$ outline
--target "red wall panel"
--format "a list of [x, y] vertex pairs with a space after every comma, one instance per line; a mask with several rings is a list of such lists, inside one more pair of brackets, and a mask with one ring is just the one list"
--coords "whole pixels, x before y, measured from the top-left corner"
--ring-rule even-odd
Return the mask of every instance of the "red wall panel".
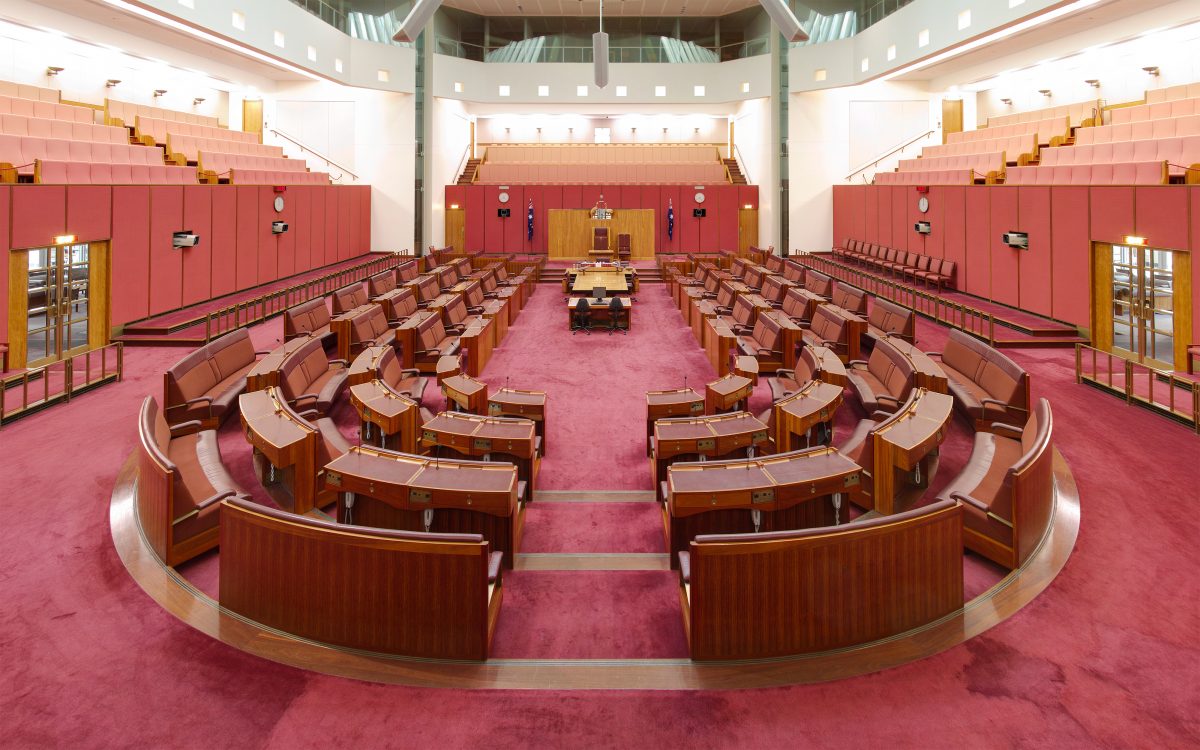
[[[680, 230], [680, 215], [682, 208], [680, 201], [680, 187], [671, 185], [660, 187], [658, 200], [660, 221], [659, 220], [658, 253], [678, 253], [682, 251], [682, 236]], [[672, 237], [668, 235], [668, 223], [667, 219], [668, 211], [673, 206], [676, 226]]]
[[682, 186], [680, 190], [680, 200], [676, 202], [676, 235], [680, 240], [680, 247], [685, 252], [695, 252], [699, 250], [700, 244], [700, 220], [693, 215], [693, 210], [702, 206], [696, 202], [694, 197], [697, 191], [688, 186]]
[[351, 221], [346, 220], [355, 214], [353, 203], [353, 192], [343, 188], [334, 188], [334, 193], [338, 194], [338, 204], [337, 249], [336, 260], [340, 262], [353, 256]]
[[738, 220], [740, 205], [738, 201], [738, 186], [730, 185], [716, 186], [712, 191], [716, 193], [718, 211], [716, 217], [711, 210], [708, 218], [716, 221], [716, 241], [717, 249], [727, 249], [735, 252], [739, 246], [739, 225]]
[[1091, 212], [1091, 240], [1101, 242], [1120, 243], [1126, 235], [1135, 234], [1134, 205], [1134, 187], [1092, 187], [1090, 204]]
[[[284, 196], [285, 203], [283, 212], [279, 213], [274, 212], [273, 202], [274, 196], [269, 194], [266, 196], [272, 221], [284, 220], [289, 226], [289, 230], [276, 238], [276, 245], [278, 250], [276, 279], [293, 275], [299, 270], [304, 270], [297, 267], [295, 254], [296, 238], [296, 225], [297, 219], [295, 191], [290, 188]], [[360, 222], [356, 221], [354, 225], [358, 226]]]
[[293, 186], [288, 193], [288, 202], [294, 213], [291, 232], [294, 236], [292, 253], [294, 260], [294, 266], [297, 273], [307, 271], [312, 268], [310, 257], [310, 249], [313, 225], [313, 216], [311, 212], [311, 195], [316, 190], [311, 186]]
[[989, 190], [972, 189], [967, 191], [965, 204], [966, 226], [966, 263], [965, 274], [960, 270], [960, 278], [965, 278], [965, 291], [986, 298], [990, 298], [991, 292], [990, 267], [990, 201]]
[[358, 221], [360, 228], [360, 239], [363, 254], [373, 250], [372, 231], [372, 217], [373, 189], [369, 186], [360, 186], [361, 195]]
[[524, 192], [522, 186], [510, 186], [506, 192], [509, 194], [509, 201], [504, 204], [497, 203], [498, 207], [510, 209], [510, 217], [499, 219], [503, 232], [503, 250], [507, 253], [517, 253], [522, 252], [525, 246], [526, 228], [526, 215], [527, 205], [524, 199]]
[[67, 216], [64, 233], [73, 234], [81, 241], [105, 240], [111, 236], [111, 187], [107, 186], [78, 185], [67, 187]]
[[312, 225], [309, 241], [309, 265], [310, 269], [322, 267], [325, 263], [326, 223], [327, 219], [326, 210], [327, 189], [315, 189], [310, 192], [310, 198], [309, 208]]
[[112, 281], [111, 288], [112, 324], [116, 326], [148, 316], [150, 275], [149, 252], [150, 220], [150, 188], [145, 186], [115, 186], [113, 190], [113, 234], [111, 251]]
[[920, 196], [911, 188], [902, 194], [896, 194], [894, 190], [904, 190], [903, 186], [898, 186], [892, 189], [894, 195], [905, 204], [906, 215], [904, 228], [908, 235], [906, 251], [926, 255], [931, 254], [929, 239], [928, 235], [917, 233], [914, 228], [915, 224], [922, 221], [930, 221], [932, 229], [933, 218], [927, 213], [921, 213], [918, 207], [918, 200]]
[[580, 203], [579, 208], [593, 208], [605, 193], [611, 194], [612, 190], [604, 186], [588, 185], [580, 186]]
[[348, 217], [352, 218], [350, 224], [349, 249], [346, 257], [353, 257], [364, 252], [362, 239], [363, 235], [361, 224], [358, 219], [361, 215], [362, 199], [361, 186], [349, 186], [341, 189], [347, 191], [349, 202], [349, 208]]
[[55, 236], [64, 234], [66, 230], [66, 186], [42, 186], [14, 190], [12, 201], [12, 215], [16, 218], [11, 229], [11, 243], [13, 248], [20, 249], [52, 245]]
[[548, 255], [550, 246], [549, 235], [549, 217], [551, 211], [561, 209], [563, 205], [562, 190], [561, 186], [543, 186], [542, 191], [542, 210], [536, 219], [539, 223], [535, 225], [535, 239], [539, 242], [536, 252]]
[[892, 208], [894, 200], [901, 199], [894, 188], [872, 191], [878, 195], [878, 213], [875, 232], [875, 243], [891, 247], [894, 231], [892, 219]]
[[[910, 204], [916, 200], [916, 192], [901, 186], [898, 191], [893, 193], [891, 205], [891, 223], [892, 227], [889, 246], [896, 249], [908, 251], [913, 243], [914, 233], [910, 219]], [[911, 249], [920, 251], [918, 245]]]
[[[880, 243], [880, 234], [879, 227], [880, 221], [879, 198], [881, 191], [873, 190], [866, 193], [863, 199], [862, 209], [864, 213], [863, 222], [866, 241], [870, 243]], [[890, 219], [890, 202], [889, 204], [889, 221]]]
[[1192, 331], [1192, 344], [1200, 343], [1200, 323], [1196, 322], [1197, 315], [1200, 315], [1200, 256], [1200, 213], [1200, 186], [1188, 187], [1189, 199], [1191, 235], [1190, 239], [1191, 257], [1193, 302], [1192, 303], [1193, 322]]
[[943, 219], [945, 226], [945, 234], [943, 248], [944, 253], [943, 257], [954, 262], [957, 269], [956, 282], [961, 289], [965, 275], [966, 249], [966, 213], [965, 204], [967, 187], [963, 186], [949, 186], [934, 189], [930, 196], [932, 202], [943, 203]]
[[[928, 195], [930, 199], [929, 210], [921, 218], [931, 223], [931, 233], [922, 239], [923, 247], [922, 253], [937, 258], [944, 257], [944, 247], [946, 235], [945, 216], [945, 201], [943, 195], [932, 193]], [[919, 196], [913, 196], [913, 202], [916, 203]]]
[[498, 217], [498, 209], [503, 207], [498, 198], [501, 189], [497, 186], [484, 186], [484, 231], [482, 248], [489, 252], [503, 252], [504, 225], [503, 220]]
[[989, 234], [991, 294], [993, 300], [1014, 307], [1019, 304], [1020, 255], [1023, 251], [1008, 247], [1001, 240], [1002, 233], [1011, 230], [1018, 230], [1018, 208], [1019, 188], [1012, 186], [994, 186], [987, 191], [990, 199], [990, 229]]
[[153, 315], [177, 308], [182, 306], [182, 285], [183, 263], [181, 254], [173, 247], [172, 234], [185, 228], [183, 224], [183, 186], [152, 186], [150, 190], [150, 230], [149, 261], [150, 269], [149, 314]]
[[0, 264], [0, 337], [7, 341], [8, 337], [9, 293], [9, 270], [10, 264], [7, 260], [10, 247], [11, 228], [10, 221], [11, 189], [7, 186], [0, 185], [0, 259], [4, 259]]
[[1180, 250], [1188, 250], [1190, 242], [1188, 222], [1181, 219], [1188, 215], [1188, 193], [1175, 186], [1135, 187], [1135, 231], [1129, 233], [1146, 237], [1148, 246], [1165, 249]]
[[257, 232], [258, 214], [258, 187], [254, 186], [236, 186], [237, 196], [236, 229], [237, 234], [236, 277], [236, 288], [240, 290], [255, 286], [258, 282], [258, 236]]
[[471, 186], [464, 189], [464, 207], [466, 211], [466, 222], [464, 240], [468, 248], [472, 251], [485, 248], [485, 188], [481, 186]]
[[[576, 185], [566, 185], [562, 187], [562, 207], [565, 209], [573, 209], [584, 208], [582, 193], [582, 186]], [[588, 204], [586, 207], [590, 208], [592, 204]]]
[[1054, 318], [1072, 323], [1090, 329], [1091, 292], [1092, 288], [1089, 195], [1094, 188], [1070, 186], [1056, 186], [1051, 189], [1051, 246], [1052, 314]]
[[258, 250], [257, 284], [263, 284], [271, 282], [279, 278], [279, 257], [281, 253], [282, 235], [273, 235], [270, 228], [272, 222], [280, 219], [273, 209], [273, 195], [270, 187], [262, 186], [258, 190], [256, 195], [258, 218], [255, 224], [256, 239]]
[[[234, 292], [237, 287], [237, 188], [232, 186], [215, 186], [211, 190], [212, 215], [210, 251], [211, 255], [211, 294], [216, 297]], [[116, 229], [115, 216], [114, 211], [114, 234]]]
[[1039, 186], [1020, 187], [1019, 200], [1019, 225], [1013, 228], [1028, 234], [1030, 239], [1029, 250], [1020, 251], [1020, 262], [1019, 307], [1048, 317], [1053, 314], [1052, 293], [1052, 281], [1051, 188]]
[[748, 206], [755, 209], [759, 208], [759, 191], [757, 185], [743, 185], [738, 187], [739, 204], [744, 208]]
[[177, 250], [182, 259], [182, 305], [186, 306], [210, 299], [212, 290], [211, 278], [213, 261], [212, 252], [214, 239], [212, 235], [213, 207], [213, 187], [195, 185], [183, 187], [183, 217], [181, 230], [189, 230], [201, 238], [198, 246]]
[[339, 217], [339, 200], [336, 189], [325, 192], [325, 232], [324, 265], [330, 265], [336, 263], [338, 259], [339, 231], [338, 227]]

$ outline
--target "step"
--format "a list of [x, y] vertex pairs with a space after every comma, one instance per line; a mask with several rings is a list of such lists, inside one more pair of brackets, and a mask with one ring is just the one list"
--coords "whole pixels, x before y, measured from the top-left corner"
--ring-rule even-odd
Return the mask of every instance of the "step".
[[113, 337], [113, 341], [123, 342], [127, 346], [153, 346], [196, 347], [207, 343], [204, 338], [191, 336], [185, 337], [162, 335], [121, 334], [123, 335]]

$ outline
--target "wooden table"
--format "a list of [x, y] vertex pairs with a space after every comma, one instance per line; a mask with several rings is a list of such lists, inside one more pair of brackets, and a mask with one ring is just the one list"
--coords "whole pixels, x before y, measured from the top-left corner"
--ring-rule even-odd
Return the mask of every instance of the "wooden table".
[[733, 372], [737, 375], [750, 379], [753, 385], [757, 385], [759, 377], [759, 362], [755, 357], [751, 356], [739, 355], [734, 358]]
[[740, 410], [743, 401], [747, 401], [753, 390], [753, 383], [751, 379], [734, 373], [731, 373], [706, 385], [705, 398], [705, 414], [714, 415], [734, 410]]
[[713, 416], [670, 418], [660, 419], [655, 422], [651, 450], [651, 460], [652, 480], [656, 488], [666, 476], [668, 466], [679, 456], [703, 456], [707, 458], [725, 457], [739, 450], [747, 450], [769, 444], [769, 433], [767, 425], [745, 411]]
[[[673, 566], [678, 566], [678, 552], [686, 549], [696, 535], [719, 533], [747, 533], [808, 528], [839, 524], [849, 520], [848, 507], [842, 496], [860, 484], [862, 468], [830, 446], [769, 456], [761, 459], [677, 463], [668, 469], [666, 502], [663, 509], [668, 546]], [[810, 502], [828, 497], [830, 502]]]
[[474, 414], [485, 415], [488, 401], [488, 385], [483, 382], [464, 374], [447, 377], [443, 380], [441, 385], [448, 402], [459, 409]]
[[378, 377], [379, 367], [382, 363], [382, 358], [391, 347], [385, 346], [367, 347], [357, 356], [348, 369], [347, 385], [351, 386], [374, 380]]
[[773, 408], [776, 450], [783, 452], [812, 447], [812, 429], [820, 424], [825, 426], [822, 434], [818, 437], [818, 441], [827, 444], [832, 441], [834, 415], [843, 402], [844, 390], [842, 386], [815, 380], [801, 386], [800, 390], [774, 403]]
[[906, 403], [896, 413], [873, 427], [864, 450], [872, 450], [872, 490], [875, 510], [882, 514], [891, 514], [896, 511], [896, 498], [899, 487], [904, 483], [921, 488], [927, 486], [937, 466], [938, 448], [945, 438], [953, 406], [953, 398], [949, 395], [916, 388]]
[[525, 484], [525, 493], [519, 498], [524, 501], [531, 501], [541, 461], [540, 440], [537, 436], [535, 423], [529, 419], [484, 416], [458, 412], [443, 412], [421, 426], [421, 447], [426, 450], [445, 448], [465, 458], [478, 458], [485, 460], [507, 461], [517, 466], [519, 479]]
[[255, 453], [263, 457], [269, 466], [265, 476], [259, 475], [264, 485], [275, 483], [277, 470], [292, 469], [293, 513], [304, 514], [316, 507], [316, 468], [315, 464], [317, 429], [293, 411], [275, 386], [262, 390], [242, 394], [238, 399], [242, 424], [247, 438]]
[[247, 374], [246, 392], [252, 392], [279, 385], [279, 370], [284, 359], [292, 353], [308, 343], [310, 336], [306, 334], [289, 340], [262, 357]]
[[737, 350], [736, 336], [728, 326], [716, 318], [708, 320], [709, 328], [705, 345], [705, 350], [710, 362], [718, 374], [723, 376], [730, 372], [730, 355]]
[[590, 294], [595, 287], [604, 287], [609, 293], [625, 293], [629, 291], [629, 287], [626, 276], [626, 270], [622, 268], [609, 267], [598, 269], [584, 269], [575, 274], [571, 287], [572, 292], [577, 294], [582, 293]]
[[646, 441], [646, 448], [647, 456], [651, 455], [652, 438], [654, 433], [654, 424], [658, 419], [684, 416], [697, 417], [704, 414], [704, 399], [695, 390], [688, 388], [647, 392], [646, 397], [647, 404]]
[[441, 386], [446, 378], [461, 374], [461, 360], [459, 355], [447, 355], [439, 358], [436, 363], [436, 379], [439, 386]]
[[491, 544], [492, 550], [504, 552], [504, 565], [510, 569], [519, 546], [523, 522], [523, 507], [518, 498], [517, 468], [513, 464], [433, 459], [363, 446], [356, 446], [327, 466], [324, 481], [327, 488], [338, 493], [338, 522], [383, 528], [448, 533], [481, 533]]
[[476, 319], [465, 328], [463, 333], [459, 336], [460, 350], [464, 353], [465, 367], [466, 372], [474, 377], [478, 377], [490, 359], [493, 349], [495, 328], [489, 319]]
[[[566, 304], [568, 328], [570, 330], [576, 305], [579, 299], [587, 299], [590, 306], [591, 319], [594, 325], [597, 316], [607, 318], [610, 313], [608, 305], [612, 297], [601, 300], [590, 298], [573, 298], [568, 300]], [[628, 327], [626, 330], [632, 330], [632, 315], [634, 304], [628, 297], [621, 297]], [[593, 330], [604, 330], [595, 328], [593, 324]]]
[[523, 390], [504, 387], [489, 396], [487, 414], [491, 416], [517, 417], [532, 420], [535, 424], [537, 434], [541, 440], [541, 455], [547, 455], [547, 431], [546, 412], [547, 394], [543, 392]]
[[410, 453], [416, 452], [420, 407], [416, 402], [394, 391], [381, 380], [370, 380], [350, 387], [350, 400], [360, 416], [362, 438], [364, 442], [372, 439], [372, 424], [378, 429], [378, 446]]

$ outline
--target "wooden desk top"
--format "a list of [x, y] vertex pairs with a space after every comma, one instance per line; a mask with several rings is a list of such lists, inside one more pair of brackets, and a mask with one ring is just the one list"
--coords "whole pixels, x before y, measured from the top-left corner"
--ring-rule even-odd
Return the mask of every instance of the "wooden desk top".
[[483, 408], [484, 403], [474, 403], [478, 400], [487, 400], [488, 387], [486, 383], [475, 379], [465, 374], [458, 374], [443, 379], [441, 384], [447, 399], [454, 402], [461, 408], [471, 410], [476, 407]]
[[748, 460], [679, 463], [668, 467], [668, 510], [673, 517], [680, 517], [717, 509], [740, 508], [770, 511], [784, 509], [808, 500], [846, 491], [860, 482], [861, 468], [834, 448], [822, 447]]
[[922, 451], [921, 456], [933, 447], [928, 441], [935, 440], [934, 446], [944, 439], [946, 425], [951, 417], [954, 397], [918, 388], [902, 408], [875, 429], [876, 438], [882, 438], [892, 445], [909, 454]]
[[241, 394], [239, 398], [239, 408], [248, 439], [254, 446], [265, 452], [271, 449], [281, 451], [298, 444], [316, 434], [317, 429], [293, 411], [274, 386], [264, 390]]
[[730, 397], [735, 394], [744, 394], [745, 391], [753, 385], [750, 378], [735, 373], [731, 373], [715, 381], [706, 384], [706, 390], [712, 392], [716, 395], [726, 398]]
[[361, 383], [368, 382], [376, 378], [382, 358], [390, 347], [386, 346], [364, 348], [350, 365], [347, 382], [352, 386]]
[[[308, 343], [312, 336], [304, 335], [289, 340], [262, 357], [247, 374], [248, 387], [253, 387], [257, 390], [256, 384], [263, 383], [265, 379], [277, 372], [285, 358], [290, 354]], [[268, 383], [272, 385], [277, 383]]]
[[542, 392], [522, 390], [505, 387], [490, 395], [488, 406], [490, 416], [520, 416], [526, 419], [537, 421], [544, 419], [547, 400], [547, 394]]
[[376, 379], [350, 386], [352, 403], [361, 415], [366, 409], [388, 418], [393, 418], [402, 414], [410, 409], [418, 409], [420, 405], [405, 396], [394, 391], [381, 381]]
[[396, 330], [406, 330], [418, 328], [420, 324], [429, 318], [435, 316], [440, 316], [439, 312], [435, 310], [423, 309], [404, 319]]
[[490, 417], [454, 412], [444, 412], [423, 424], [421, 442], [423, 447], [447, 446], [464, 455], [481, 456], [495, 452], [531, 459], [536, 455], [536, 427], [533, 421], [528, 419], [501, 417]]
[[[573, 310], [580, 299], [587, 299], [591, 310], [607, 310], [610, 302], [613, 297], [607, 297], [602, 300], [590, 297], [583, 297], [569, 299], [566, 304], [568, 310]], [[634, 304], [628, 297], [621, 297], [623, 308], [625, 310], [631, 310]]]
[[948, 378], [940, 364], [926, 353], [911, 343], [896, 336], [888, 336], [885, 340], [910, 360], [917, 374], [918, 385], [942, 393], [948, 393]]
[[646, 397], [648, 413], [652, 416], [666, 417], [681, 414], [699, 415], [703, 411], [704, 405], [704, 398], [692, 388], [647, 392]]
[[709, 456], [725, 455], [737, 449], [768, 442], [768, 426], [747, 412], [736, 412], [729, 414], [701, 417], [686, 417], [658, 419], [654, 425], [655, 458], [663, 459], [682, 454], [699, 454]]
[[817, 380], [809, 382], [798, 391], [776, 402], [774, 406], [778, 420], [781, 415], [786, 415], [808, 426], [823, 421], [828, 421], [843, 400], [843, 387]]
[[586, 269], [575, 274], [572, 284], [573, 293], [590, 292], [594, 287], [603, 286], [607, 291], [620, 293], [627, 292], [629, 288], [624, 269]]
[[326, 486], [340, 491], [366, 494], [401, 509], [420, 510], [442, 508], [468, 509], [497, 516], [512, 516], [517, 508], [517, 468], [514, 464], [467, 461], [439, 460], [364, 446], [354, 446], [347, 452], [327, 465], [325, 476]]

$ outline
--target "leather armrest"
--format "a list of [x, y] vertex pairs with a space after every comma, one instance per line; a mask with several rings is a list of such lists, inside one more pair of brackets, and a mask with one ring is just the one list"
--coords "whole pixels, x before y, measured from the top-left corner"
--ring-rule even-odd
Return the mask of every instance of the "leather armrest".
[[990, 426], [991, 430], [997, 434], [1001, 434], [1020, 440], [1023, 434], [1023, 429], [1006, 423], [993, 422]]
[[318, 410], [314, 409], [310, 409], [302, 411], [298, 411], [297, 414], [302, 417], [308, 419], [306, 418], [319, 417], [320, 415]]
[[987, 505], [981, 501], [967, 494], [955, 491], [950, 493], [950, 498], [958, 500], [977, 509], [986, 514], [988, 518], [992, 519], [1006, 526], [1011, 529], [1014, 527], [1012, 522], [999, 516], [991, 511]]
[[349, 367], [349, 362], [344, 359], [332, 359], [328, 360], [329, 364], [337, 364], [343, 367]]
[[1014, 405], [989, 397], [980, 399], [981, 404], [986, 405], [991, 404], [1005, 410], [1014, 410], [1022, 412], [1027, 412], [1027, 410], [1021, 407]]
[[168, 426], [172, 437], [176, 436], [175, 431], [202, 427], [202, 422], [199, 420], [191, 420], [181, 423]]
[[857, 365], [866, 366], [869, 364], [867, 360], [850, 360], [847, 364], [850, 366], [859, 366]]
[[203, 510], [212, 505], [222, 500], [240, 494], [233, 490], [225, 490], [225, 491], [215, 494], [197, 504], [195, 508], [182, 516], [172, 521], [172, 526], [177, 525], [197, 515]]
[[406, 368], [401, 370], [401, 375], [410, 375], [414, 377], [420, 377], [421, 373], [418, 369], [410, 368]]
[[467, 309], [469, 313], [476, 314], [481, 314], [486, 310], [481, 306], [468, 306]]
[[942, 352], [926, 352], [927, 355], [931, 357], [935, 357], [940, 358], [942, 357]]
[[795, 373], [794, 369], [776, 369], [776, 377], [786, 377], [795, 378]]
[[315, 401], [319, 399], [319, 394], [306, 393], [296, 397], [289, 402], [292, 407], [302, 401]]
[[211, 404], [213, 399], [209, 396], [200, 396], [175, 405], [169, 406], [163, 411], [170, 411], [175, 409], [184, 408], [201, 403], [206, 403]]
[[872, 413], [871, 417], [874, 421], [879, 422], [884, 420], [893, 416], [893, 413], [877, 410]]
[[802, 329], [807, 330], [811, 328], [811, 321], [807, 321], [800, 319], [794, 318], [790, 318]]
[[877, 394], [875, 399], [882, 401], [886, 400], [896, 404], [897, 406], [901, 403], [899, 399], [886, 394]]
[[269, 354], [272, 353], [268, 350], [264, 351], [256, 351], [254, 352], [256, 356], [260, 356]]

